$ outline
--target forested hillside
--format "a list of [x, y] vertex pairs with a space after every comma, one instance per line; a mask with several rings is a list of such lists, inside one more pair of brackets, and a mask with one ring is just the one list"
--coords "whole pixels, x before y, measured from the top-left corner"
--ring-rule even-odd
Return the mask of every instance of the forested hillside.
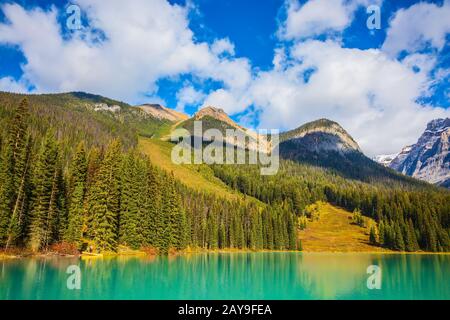
[[[258, 165], [223, 165], [179, 167], [170, 162], [170, 143], [149, 139], [176, 125], [172, 122], [159, 120], [129, 105], [98, 96], [81, 93], [50, 95], [24, 95], [0, 93], [0, 248], [30, 248], [34, 251], [48, 251], [56, 245], [67, 246], [75, 251], [115, 252], [122, 246], [133, 249], [149, 248], [160, 253], [186, 249], [221, 249], [225, 248], [291, 250], [302, 249], [298, 234], [310, 216], [310, 205], [322, 200], [355, 213], [355, 223], [361, 223], [361, 213], [377, 222], [370, 228], [370, 244], [401, 251], [450, 251], [450, 192], [401, 175], [374, 163], [358, 152], [313, 151], [296, 142], [283, 152], [278, 175], [261, 176]], [[283, 150], [289, 141], [285, 140], [281, 146]]]
[[[257, 205], [247, 201], [237, 199], [226, 201], [211, 194], [205, 194], [194, 191], [175, 180], [172, 174], [158, 169], [150, 163], [150, 159], [135, 148], [137, 135], [145, 133], [140, 126], [146, 124], [145, 119], [137, 121], [124, 120], [127, 116], [132, 118], [134, 110], [123, 104], [119, 115], [109, 110], [96, 111], [79, 105], [79, 99], [72, 105], [73, 94], [57, 96], [63, 102], [48, 101], [48, 96], [30, 96], [26, 99], [18, 100], [18, 95], [4, 94], [2, 102], [9, 106], [0, 108], [2, 117], [0, 172], [0, 246], [4, 248], [30, 248], [34, 251], [46, 251], [56, 244], [63, 244], [75, 250], [91, 249], [95, 252], [116, 252], [121, 245], [134, 249], [152, 248], [161, 253], [188, 248], [237, 248], [293, 250], [297, 248], [295, 215], [282, 205], [272, 206]], [[155, 119], [149, 119], [150, 123], [147, 128], [155, 127]]]
[[338, 171], [317, 166], [302, 162], [287, 160], [281, 160], [280, 169], [277, 175], [271, 176], [262, 176], [258, 174], [259, 170], [258, 166], [244, 165], [235, 166], [217, 165], [212, 166], [216, 176], [234, 188], [244, 193], [257, 198], [266, 203], [274, 203], [285, 202], [299, 217], [303, 214], [307, 206], [317, 201], [326, 201], [351, 211], [361, 211], [363, 215], [373, 218], [379, 224], [372, 230], [374, 243], [391, 249], [403, 251], [450, 251], [450, 194], [447, 190], [420, 183], [409, 183], [384, 175], [372, 177], [370, 183], [356, 179], [349, 179], [343, 174]]

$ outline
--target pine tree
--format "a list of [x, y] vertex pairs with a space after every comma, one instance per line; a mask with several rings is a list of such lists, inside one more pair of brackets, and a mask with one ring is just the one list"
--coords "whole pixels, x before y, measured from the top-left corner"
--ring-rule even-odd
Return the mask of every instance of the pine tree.
[[379, 227], [379, 241], [382, 246], [384, 246], [386, 242], [385, 235], [385, 226], [383, 218], [380, 222]]
[[23, 244], [26, 236], [27, 226], [29, 221], [28, 212], [28, 203], [30, 195], [29, 176], [31, 161], [31, 136], [28, 134], [26, 145], [21, 156], [21, 162], [23, 162], [23, 170], [17, 170], [20, 174], [20, 184], [19, 184], [10, 219], [8, 228], [7, 237], [6, 248], [12, 245], [19, 245]]
[[20, 236], [22, 225], [17, 225], [17, 223], [25, 221], [22, 216], [25, 212], [19, 212], [19, 209], [26, 199], [25, 191], [27, 187], [27, 181], [23, 180], [28, 176], [27, 172], [29, 163], [29, 154], [30, 137], [27, 138], [28, 118], [28, 100], [23, 99], [15, 111], [14, 116], [9, 126], [5, 147], [1, 155], [0, 182], [0, 246], [7, 244], [13, 244]]
[[54, 234], [57, 223], [56, 194], [57, 192], [56, 187], [58, 156], [58, 146], [53, 136], [53, 133], [49, 131], [46, 136], [42, 144], [34, 175], [34, 183], [33, 206], [31, 226], [31, 248], [35, 251], [43, 249], [47, 249], [54, 239]]
[[394, 222], [394, 226], [395, 238], [394, 247], [396, 250], [403, 251], [405, 250], [405, 243], [404, 243], [402, 231], [398, 222]]
[[369, 243], [373, 245], [379, 244], [377, 243], [379, 242], [378, 237], [379, 237], [378, 232], [376, 225], [372, 225], [370, 229], [369, 238]]
[[126, 154], [122, 162], [122, 169], [121, 176], [122, 180], [121, 185], [121, 199], [120, 222], [119, 232], [120, 242], [134, 249], [139, 248], [143, 243], [141, 226], [142, 222], [141, 210], [144, 203], [141, 203], [142, 198], [140, 196], [141, 192], [141, 188], [145, 179], [142, 175], [141, 165], [139, 160], [133, 152]]
[[414, 228], [411, 219], [408, 219], [408, 223], [402, 225], [403, 229], [403, 233], [405, 236], [405, 247], [406, 251], [413, 252], [418, 250], [418, 245]]
[[288, 229], [288, 236], [289, 240], [288, 249], [291, 250], [297, 250], [297, 229], [295, 221], [296, 219], [292, 213], [287, 212], [288, 220], [288, 225], [287, 223]]
[[118, 217], [120, 212], [120, 177], [121, 145], [118, 140], [113, 140], [108, 146], [104, 157], [96, 175], [88, 205], [89, 215], [92, 216], [92, 226], [91, 224], [93, 238], [96, 248], [100, 252], [117, 250]]
[[158, 230], [160, 227], [160, 221], [158, 220], [161, 216], [162, 206], [162, 194], [160, 177], [155, 169], [147, 159], [146, 164], [146, 180], [144, 183], [143, 197], [145, 202], [142, 221], [143, 229], [144, 245], [158, 247]]
[[159, 248], [162, 253], [167, 253], [170, 248], [182, 249], [186, 244], [186, 221], [185, 214], [181, 206], [181, 199], [176, 189], [173, 175], [168, 175], [163, 192], [164, 196], [162, 202], [161, 217], [160, 215], [161, 222], [159, 225], [158, 235], [159, 241]]
[[73, 243], [80, 247], [83, 235], [84, 207], [85, 194], [86, 190], [87, 168], [87, 163], [85, 147], [83, 142], [80, 142], [77, 147], [70, 171], [70, 190], [68, 218], [66, 231], [63, 238], [69, 243]]

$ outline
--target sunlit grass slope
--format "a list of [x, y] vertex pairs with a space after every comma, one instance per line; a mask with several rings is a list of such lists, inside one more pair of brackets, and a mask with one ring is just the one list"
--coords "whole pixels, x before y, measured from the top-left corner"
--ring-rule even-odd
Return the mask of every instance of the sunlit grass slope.
[[148, 155], [153, 164], [168, 172], [173, 172], [176, 179], [177, 179], [186, 185], [198, 191], [208, 192], [220, 197], [225, 197], [229, 199], [243, 198], [243, 195], [233, 190], [224, 184], [220, 179], [216, 178], [210, 168], [205, 165], [177, 165], [171, 161], [171, 151], [173, 145], [169, 142], [141, 137], [139, 140], [139, 147], [141, 151]]
[[321, 203], [319, 211], [320, 219], [307, 222], [307, 228], [299, 232], [299, 236], [302, 241], [303, 251], [308, 252], [377, 252], [390, 251], [376, 246], [369, 245], [369, 230], [371, 223], [374, 223], [372, 219], [365, 217], [366, 227], [361, 227], [352, 223], [352, 213], [327, 203]]

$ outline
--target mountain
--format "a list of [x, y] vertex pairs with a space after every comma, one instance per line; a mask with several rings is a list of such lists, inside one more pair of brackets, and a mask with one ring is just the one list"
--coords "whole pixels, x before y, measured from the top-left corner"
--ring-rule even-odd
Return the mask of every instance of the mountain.
[[446, 187], [450, 187], [450, 154], [449, 150], [450, 140], [450, 118], [444, 119], [436, 119], [429, 122], [423, 134], [421, 135], [416, 144], [404, 148], [396, 158], [392, 160], [389, 166], [394, 169], [406, 175], [438, 185]]
[[382, 155], [378, 155], [373, 157], [372, 160], [386, 167], [389, 167], [390, 163], [400, 154], [396, 153], [394, 154]]
[[[239, 125], [228, 116], [223, 109], [210, 106], [208, 106], [201, 109], [191, 118], [179, 124], [177, 128], [183, 128], [189, 131], [194, 136], [194, 121], [201, 121], [203, 134], [207, 129], [217, 129], [222, 133], [224, 144], [233, 145], [243, 149], [254, 150], [258, 150], [258, 140], [261, 145], [262, 150], [270, 150], [271, 146], [270, 142], [266, 141], [266, 138], [251, 130], [243, 127]], [[231, 130], [240, 134], [241, 134], [245, 137], [245, 141], [236, 141], [233, 136], [227, 135], [227, 130]]]
[[[74, 93], [39, 95], [18, 95], [0, 92], [0, 227], [0, 245], [13, 241], [19, 244], [33, 245], [44, 231], [52, 236], [48, 243], [36, 243], [45, 248], [65, 238], [71, 226], [76, 229], [74, 234], [94, 243], [100, 251], [116, 251], [118, 245], [139, 249], [141, 245], [156, 245], [161, 252], [169, 252], [170, 246], [209, 249], [228, 248], [284, 250], [296, 250], [298, 237], [297, 218], [308, 218], [306, 232], [323, 243], [330, 241], [330, 231], [335, 231], [335, 222], [349, 224], [338, 232], [350, 231], [353, 237], [337, 240], [343, 249], [351, 247], [354, 237], [360, 237], [361, 243], [368, 243], [369, 233], [384, 235], [370, 241], [372, 245], [402, 251], [449, 251], [450, 191], [417, 180], [380, 165], [365, 156], [353, 138], [335, 122], [323, 119], [306, 124], [294, 130], [283, 133], [280, 146], [280, 166], [277, 174], [266, 176], [260, 174], [261, 165], [177, 165], [172, 162], [173, 144], [160, 140], [155, 133], [181, 127], [193, 129], [194, 120], [201, 120], [203, 128], [234, 129], [249, 135], [253, 132], [239, 126], [220, 109], [211, 107], [200, 110], [194, 117], [177, 123], [164, 119], [159, 119], [143, 110], [119, 101], [84, 93]], [[332, 230], [315, 229], [309, 216], [316, 215], [310, 208], [318, 201], [326, 202], [343, 209], [338, 220], [334, 220], [339, 213], [327, 205], [317, 213]], [[357, 217], [360, 212], [377, 224], [360, 231], [349, 217]], [[19, 202], [24, 220], [13, 214], [13, 205]], [[8, 229], [12, 222], [20, 224], [18, 231], [26, 231], [16, 240], [16, 228]], [[82, 179], [81, 170], [85, 185], [79, 191], [72, 178]], [[105, 203], [110, 206], [113, 220], [106, 220]], [[87, 214], [91, 223], [85, 228], [80, 222], [84, 219], [80, 214]], [[49, 220], [44, 229], [36, 227], [43, 218]], [[12, 150], [18, 146], [20, 151], [17, 163]], [[28, 98], [30, 108], [21, 108], [27, 104], [21, 102], [24, 97]], [[13, 187], [16, 181], [28, 181], [17, 188]], [[136, 225], [142, 226], [146, 233], [137, 232]], [[83, 239], [68, 238], [73, 245]], [[84, 189], [86, 193], [80, 202], [79, 193]], [[58, 228], [46, 231], [52, 225]], [[34, 146], [29, 146], [29, 136]], [[37, 208], [36, 201], [43, 204]]]
[[174, 122], [185, 120], [189, 118], [186, 114], [170, 109], [159, 104], [145, 104], [136, 106], [138, 108], [142, 110], [146, 113], [152, 116], [157, 119], [162, 120], [168, 120]]
[[[89, 145], [105, 145], [113, 138], [119, 139], [126, 148], [137, 145], [137, 135], [151, 137], [163, 126], [167, 125], [168, 121], [164, 121], [149, 115], [143, 111], [126, 103], [97, 95], [81, 92], [74, 92], [51, 94], [19, 94], [0, 92], [0, 136], [6, 136], [6, 125], [12, 118], [16, 107], [22, 99], [27, 98], [29, 102], [31, 129], [33, 136], [42, 136], [49, 127], [55, 130], [59, 138], [71, 145], [83, 140]], [[64, 150], [67, 155], [69, 150]]]
[[340, 153], [355, 152], [360, 152], [360, 148], [354, 139], [336, 122], [326, 119], [321, 119], [307, 123], [293, 130], [281, 134], [280, 141], [290, 141], [301, 146], [311, 151], [317, 152], [324, 151], [335, 151]]
[[194, 120], [201, 120], [206, 117], [210, 117], [227, 124], [232, 127], [237, 129], [244, 130], [243, 128], [236, 123], [226, 114], [224, 110], [220, 108], [216, 108], [211, 106], [207, 106], [199, 110], [194, 116]]
[[378, 181], [386, 179], [403, 183], [413, 184], [417, 184], [417, 182], [381, 165], [364, 155], [356, 141], [352, 138], [350, 134], [336, 122], [326, 119], [320, 119], [305, 124], [293, 130], [285, 132], [280, 135], [280, 155], [282, 158], [326, 168], [348, 178], [369, 182]]

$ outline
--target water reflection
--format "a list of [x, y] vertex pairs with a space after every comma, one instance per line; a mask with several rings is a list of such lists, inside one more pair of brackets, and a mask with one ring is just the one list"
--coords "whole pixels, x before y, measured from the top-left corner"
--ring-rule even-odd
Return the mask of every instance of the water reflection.
[[[128, 257], [84, 259], [70, 258], [40, 258], [0, 261], [0, 299], [7, 299], [450, 299], [450, 255], [319, 254], [281, 253], [244, 253], [218, 254], [195, 254], [170, 257], [156, 257], [148, 258]], [[379, 265], [382, 271], [382, 290], [368, 290], [366, 283], [369, 276], [366, 272], [368, 265]], [[80, 266], [82, 278], [80, 290], [68, 290], [66, 284], [68, 276], [67, 267], [74, 264]]]

